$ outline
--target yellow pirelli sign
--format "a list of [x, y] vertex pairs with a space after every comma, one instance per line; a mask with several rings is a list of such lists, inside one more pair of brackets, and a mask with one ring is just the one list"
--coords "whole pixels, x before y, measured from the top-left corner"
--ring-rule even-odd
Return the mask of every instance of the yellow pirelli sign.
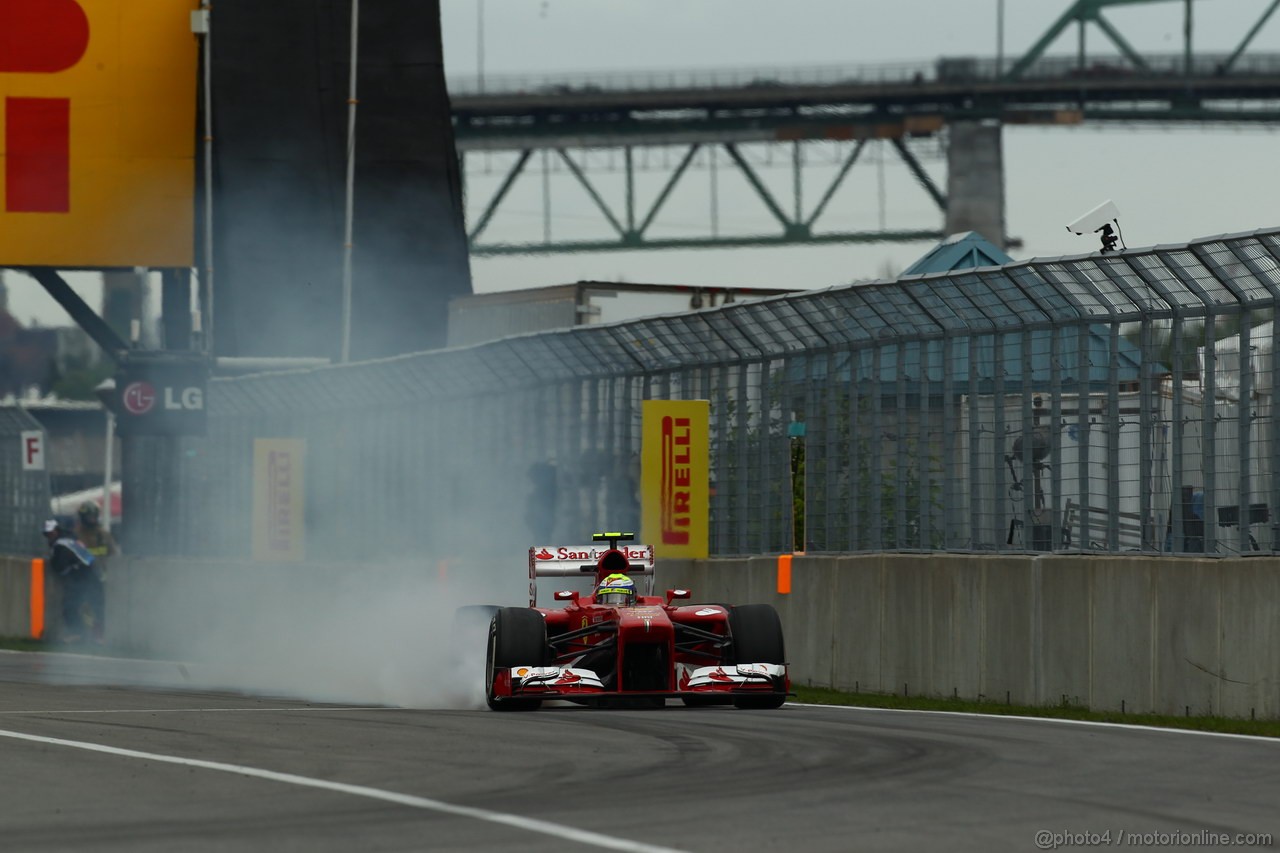
[[305, 558], [305, 486], [304, 471], [306, 444], [304, 439], [282, 439], [254, 439], [253, 488], [253, 528], [252, 551], [253, 559], [265, 562], [295, 562]]
[[71, 267], [191, 267], [193, 258], [194, 178], [198, 44], [190, 24], [200, 0], [0, 0], [0, 265]]
[[647, 400], [642, 405], [642, 466], [641, 489], [643, 540], [652, 543], [657, 557], [706, 558], [709, 552], [709, 401], [667, 401]]

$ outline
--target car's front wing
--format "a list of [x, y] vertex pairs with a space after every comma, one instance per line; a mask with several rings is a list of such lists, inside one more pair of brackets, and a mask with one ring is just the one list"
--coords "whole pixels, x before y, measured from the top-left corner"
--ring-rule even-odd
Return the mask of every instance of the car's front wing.
[[751, 662], [747, 664], [695, 667], [685, 664], [676, 664], [676, 691], [636, 691], [607, 689], [602, 676], [593, 670], [568, 666], [521, 666], [499, 669], [494, 674], [493, 691], [495, 699], [510, 698], [525, 698], [581, 700], [589, 698], [632, 697], [670, 698], [724, 696], [728, 699], [735, 695], [789, 693], [789, 684], [786, 665]]

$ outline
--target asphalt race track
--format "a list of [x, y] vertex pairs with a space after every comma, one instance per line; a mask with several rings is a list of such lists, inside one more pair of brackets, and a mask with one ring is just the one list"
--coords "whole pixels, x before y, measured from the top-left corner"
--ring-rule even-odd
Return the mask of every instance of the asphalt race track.
[[182, 689], [188, 677], [179, 665], [0, 651], [0, 849], [20, 851], [87, 850], [361, 850], [696, 851], [1013, 850], [1047, 849], [1058, 834], [1063, 849], [1111, 831], [1115, 848], [1142, 849], [1115, 833], [1184, 833], [1183, 843], [1153, 844], [1150, 849], [1218, 849], [1228, 845], [1196, 844], [1194, 833], [1280, 833], [1280, 742], [1038, 721], [789, 705], [776, 711], [670, 707], [653, 711], [597, 711], [567, 706], [529, 713], [311, 705], [301, 701]]

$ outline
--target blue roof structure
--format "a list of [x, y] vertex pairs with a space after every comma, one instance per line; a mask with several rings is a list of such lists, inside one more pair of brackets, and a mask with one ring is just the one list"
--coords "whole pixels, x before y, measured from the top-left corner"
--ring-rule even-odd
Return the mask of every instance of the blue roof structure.
[[974, 231], [966, 231], [949, 236], [905, 270], [902, 276], [944, 272], [979, 267], [999, 266], [1010, 263], [1014, 260], [1003, 251]]

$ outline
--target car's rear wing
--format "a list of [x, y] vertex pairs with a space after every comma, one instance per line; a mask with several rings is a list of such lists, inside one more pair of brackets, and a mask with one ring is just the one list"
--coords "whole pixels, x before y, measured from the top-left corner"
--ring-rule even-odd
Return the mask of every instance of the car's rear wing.
[[[544, 577], [571, 577], [584, 578], [594, 582], [600, 558], [610, 549], [604, 545], [583, 545], [579, 546], [537, 546], [529, 548], [530, 606], [536, 606], [536, 579]], [[627, 574], [635, 576], [647, 577], [651, 580], [647, 585], [651, 591], [655, 565], [653, 546], [639, 544], [621, 543], [616, 549], [625, 555], [628, 565]]]

